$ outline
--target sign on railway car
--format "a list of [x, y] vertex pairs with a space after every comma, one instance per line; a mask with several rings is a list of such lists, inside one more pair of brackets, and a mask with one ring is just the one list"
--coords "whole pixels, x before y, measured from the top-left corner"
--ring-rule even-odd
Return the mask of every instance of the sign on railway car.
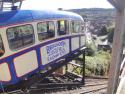
[[46, 46], [41, 49], [42, 57], [42, 63], [43, 65], [53, 61], [60, 57], [65, 55], [69, 53], [69, 40], [67, 39], [60, 41], [50, 44]]
[[[53, 71], [62, 66], [70, 60], [75, 58], [72, 57], [77, 57], [81, 54], [80, 49], [85, 46], [85, 35], [83, 31], [81, 29], [82, 24], [84, 21], [80, 15], [74, 13], [63, 11], [51, 11], [45, 10], [41, 11], [31, 10], [20, 10], [14, 11], [16, 10], [12, 11], [2, 12], [0, 14], [0, 35], [2, 53], [0, 57], [0, 69], [2, 69], [2, 71], [0, 71], [0, 77], [4, 77], [1, 79], [1, 83], [0, 90], [1, 90], [5, 87], [10, 87], [9, 90], [10, 90], [12, 84], [15, 88], [19, 87], [21, 90], [21, 88], [29, 86], [29, 84], [38, 80], [37, 78], [42, 77], [42, 78], [53, 72], [49, 71]], [[42, 75], [37, 71], [41, 71], [45, 69], [47, 72]], [[50, 70], [46, 69], [46, 66], [53, 68]], [[77, 53], [75, 54], [71, 56], [69, 56], [75, 52], [79, 52]], [[66, 62], [62, 62], [62, 58], [64, 61]], [[22, 85], [20, 85], [20, 81], [21, 82]], [[28, 83], [24, 84], [26, 81]], [[26, 78], [27, 80], [24, 81]], [[22, 83], [21, 81], [25, 82]], [[55, 66], [57, 67], [52, 67]]]

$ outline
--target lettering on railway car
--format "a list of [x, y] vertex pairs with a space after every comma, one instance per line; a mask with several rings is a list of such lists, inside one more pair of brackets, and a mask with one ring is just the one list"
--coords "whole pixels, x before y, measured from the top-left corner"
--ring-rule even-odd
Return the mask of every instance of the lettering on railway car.
[[48, 57], [48, 61], [54, 60], [55, 58], [65, 55], [66, 53], [65, 47], [66, 45], [65, 41], [61, 41], [56, 43], [55, 43], [46, 47], [46, 49]]
[[69, 41], [67, 38], [66, 40], [62, 40], [62, 41], [55, 42], [46, 46], [41, 49], [42, 57], [42, 63], [43, 65], [53, 61], [54, 60], [55, 60], [69, 53]]

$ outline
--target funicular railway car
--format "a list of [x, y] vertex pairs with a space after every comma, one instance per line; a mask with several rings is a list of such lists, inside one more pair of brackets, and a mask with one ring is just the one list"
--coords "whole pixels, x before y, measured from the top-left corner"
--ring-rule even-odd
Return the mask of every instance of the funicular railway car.
[[26, 78], [30, 75], [32, 75], [38, 71], [43, 69], [45, 67], [55, 63], [58, 60], [65, 57], [70, 54], [70, 53], [78, 50], [84, 46], [85, 44], [85, 37], [81, 27], [83, 21], [82, 17], [74, 13], [72, 13], [64, 11], [43, 11], [23, 10], [18, 10], [14, 11], [6, 12], [1, 12], [0, 15], [0, 80], [3, 86], [15, 84], [22, 80], [22, 79]]

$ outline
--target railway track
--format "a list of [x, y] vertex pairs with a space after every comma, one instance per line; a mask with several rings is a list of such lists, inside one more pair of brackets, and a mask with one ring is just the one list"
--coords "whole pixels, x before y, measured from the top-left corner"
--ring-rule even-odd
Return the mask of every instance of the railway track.
[[[64, 90], [64, 86], [62, 89], [61, 87], [55, 88], [56, 87], [52, 88], [38, 89], [32, 90], [26, 93], [23, 91], [19, 90], [8, 93], [6, 94], [107, 94], [105, 93], [107, 88], [107, 83], [103, 83], [105, 84], [94, 84], [83, 86], [79, 88], [66, 89], [66, 87]], [[56, 90], [57, 89], [59, 90]]]
[[97, 94], [95, 93], [100, 94], [96, 92], [98, 92], [102, 90], [105, 90], [107, 87], [107, 79], [99, 78], [87, 77], [85, 80], [85, 85], [83, 85], [82, 80], [82, 78], [78, 76], [71, 73], [68, 73], [64, 75], [60, 75], [58, 76], [52, 75], [48, 77], [47, 77], [41, 81], [38, 82], [33, 84], [29, 89], [28, 87], [25, 91], [21, 90], [18, 90], [7, 93], [5, 94], [89, 94], [93, 93], [91, 94]]
[[[66, 91], [60, 92], [62, 94], [96, 94], [94, 93], [98, 94], [102, 94], [103, 93], [98, 93], [103, 90], [104, 90], [103, 94], [105, 94], [106, 91], [105, 91], [107, 87], [107, 84], [99, 84], [101, 85], [98, 84], [94, 85], [93, 85], [85, 87], [84, 86], [79, 89], [67, 91], [65, 92]], [[56, 94], [60, 94], [59, 93], [58, 91]], [[53, 92], [52, 94], [54, 94]]]

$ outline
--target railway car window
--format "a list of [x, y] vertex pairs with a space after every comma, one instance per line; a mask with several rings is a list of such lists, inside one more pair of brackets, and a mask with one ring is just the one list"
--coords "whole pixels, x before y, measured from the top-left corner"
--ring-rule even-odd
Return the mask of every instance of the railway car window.
[[70, 29], [72, 32], [73, 33], [77, 33], [81, 31], [81, 26], [80, 22], [74, 21], [73, 20], [70, 24]]
[[34, 34], [32, 25], [22, 25], [24, 26], [20, 26], [12, 27], [7, 29], [7, 36], [9, 43], [10, 49], [15, 50], [15, 49], [19, 49], [28, 45], [32, 45], [34, 42]]
[[74, 21], [71, 21], [70, 24], [70, 30], [73, 34], [74, 32]]
[[80, 31], [81, 27], [80, 22], [75, 22], [74, 25], [74, 29], [75, 33], [81, 32]]
[[51, 38], [55, 36], [55, 29], [54, 22], [50, 21], [46, 22], [44, 22], [38, 23], [37, 28], [38, 33], [38, 37], [40, 41]]
[[60, 20], [62, 21], [58, 21], [58, 35], [63, 35], [68, 34], [68, 21]]
[[5, 52], [3, 42], [0, 34], [0, 58]]
[[55, 36], [55, 27], [54, 22], [48, 22], [48, 37], [50, 38]]
[[39, 40], [42, 40], [47, 39], [47, 26], [46, 22], [41, 22], [43, 23], [38, 23], [37, 27], [38, 31], [38, 36]]

